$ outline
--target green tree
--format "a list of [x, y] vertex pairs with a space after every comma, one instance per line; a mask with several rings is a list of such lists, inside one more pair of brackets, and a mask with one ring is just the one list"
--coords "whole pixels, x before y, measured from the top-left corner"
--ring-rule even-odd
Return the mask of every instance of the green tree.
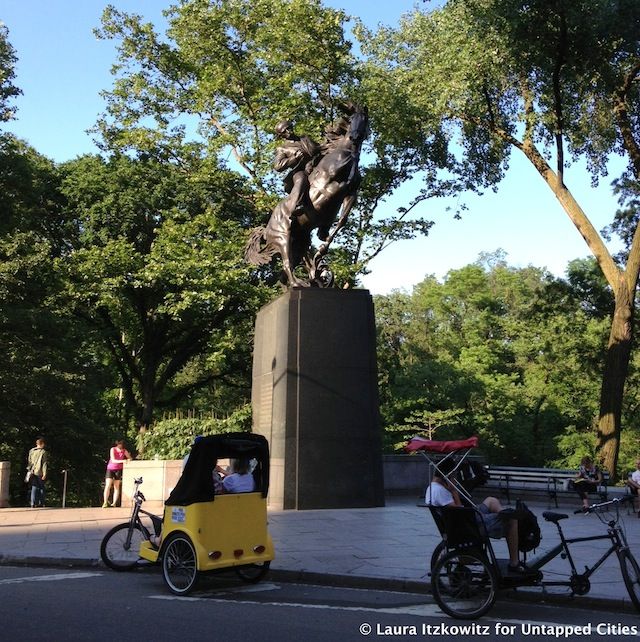
[[[615, 472], [620, 436], [624, 387], [631, 351], [635, 292], [640, 268], [640, 233], [636, 224], [630, 232], [632, 238], [624, 268], [615, 261], [566, 182], [571, 162], [584, 157], [593, 182], [606, 175], [608, 157], [613, 154], [626, 155], [629, 176], [640, 179], [640, 149], [638, 76], [640, 72], [640, 6], [633, 0], [452, 0], [430, 13], [415, 12], [397, 31], [383, 29], [374, 40], [370, 33], [361, 41], [370, 58], [365, 78], [370, 78], [369, 94], [374, 96], [381, 83], [411, 108], [419, 124], [398, 143], [398, 152], [413, 157], [419, 140], [440, 141], [447, 150], [445, 185], [450, 185], [453, 176], [461, 186], [476, 190], [499, 183], [507, 169], [511, 150], [522, 152], [551, 190], [588, 245], [613, 292], [615, 303], [600, 395], [598, 448], [609, 471]], [[430, 172], [426, 178], [438, 185], [437, 177]]]
[[9, 35], [8, 30], [4, 25], [0, 23], [0, 122], [6, 122], [14, 117], [14, 112], [10, 101], [22, 93], [20, 89], [13, 84], [15, 77], [15, 64], [17, 60], [14, 49], [9, 41]]
[[230, 171], [209, 169], [207, 181], [198, 180], [200, 170], [153, 159], [134, 159], [118, 154], [107, 160], [92, 155], [64, 164], [62, 188], [69, 209], [76, 217], [78, 233], [73, 240], [73, 251], [57, 260], [57, 267], [66, 287], [61, 301], [99, 333], [105, 343], [113, 367], [117, 370], [127, 414], [133, 415], [142, 433], [152, 424], [155, 408], [173, 409], [186, 402], [203, 386], [242, 388], [246, 400], [250, 359], [248, 343], [254, 312], [266, 299], [266, 290], [255, 282], [248, 268], [241, 263], [244, 230], [253, 213], [242, 181]]
[[20, 502], [26, 454], [38, 434], [44, 434], [53, 457], [48, 496], [55, 501], [62, 488], [61, 469], [71, 470], [69, 500], [86, 499], [100, 484], [95, 474], [109, 436], [101, 394], [110, 377], [95, 346], [95, 337], [69, 314], [53, 303], [62, 285], [52, 266], [67, 249], [64, 239], [70, 228], [64, 212], [64, 200], [59, 190], [60, 178], [55, 164], [18, 139], [8, 134], [0, 134], [0, 205], [3, 215], [0, 225], [0, 347], [3, 357], [0, 367], [0, 459], [12, 462], [11, 502]]
[[[91, 335], [69, 315], [51, 304], [60, 288], [60, 282], [52, 268], [53, 261], [67, 250], [66, 239], [70, 230], [59, 188], [59, 176], [55, 165], [24, 142], [7, 133], [0, 133], [0, 302], [0, 347], [3, 357], [0, 369], [0, 458], [12, 464], [10, 495], [12, 503], [21, 503], [26, 453], [39, 433], [44, 435], [52, 454], [52, 466], [48, 490], [49, 500], [56, 501], [62, 489], [62, 469], [71, 470], [67, 501], [87, 500], [99, 483], [95, 475], [105, 443], [104, 409], [101, 404], [101, 391], [108, 377]], [[0, 123], [15, 117], [11, 101], [22, 92], [14, 85], [16, 57], [5, 27], [0, 24]]]
[[512, 269], [499, 256], [489, 255], [480, 262], [449, 273], [441, 284], [431, 276], [414, 288], [412, 295], [395, 294], [376, 298], [383, 418], [393, 444], [412, 427], [414, 432], [425, 431], [416, 424], [444, 417], [453, 421], [442, 422], [436, 438], [443, 439], [478, 435], [491, 461], [524, 465], [541, 465], [558, 456], [554, 439], [572, 425], [581, 431], [590, 429], [594, 408], [594, 377], [606, 337], [603, 331], [607, 322], [576, 310], [576, 296], [570, 285], [536, 268]]
[[[138, 16], [126, 14], [110, 7], [105, 10], [99, 36], [119, 42], [113, 90], [104, 93], [108, 107], [96, 126], [105, 149], [148, 154], [182, 163], [183, 155], [199, 148], [212, 163], [226, 162], [249, 178], [257, 215], [261, 224], [283, 193], [281, 177], [271, 170], [274, 147], [274, 126], [284, 118], [294, 121], [298, 130], [322, 141], [324, 126], [338, 115], [337, 104], [346, 98], [358, 99], [357, 65], [345, 33], [346, 14], [323, 6], [319, 0], [187, 0], [168, 9], [168, 31], [162, 36]], [[409, 169], [404, 162], [394, 162], [381, 142], [362, 158], [371, 160], [363, 169], [364, 180], [359, 204], [350, 217], [348, 228], [338, 237], [342, 249], [334, 254], [339, 282], [353, 284], [366, 269], [366, 264], [392, 241], [427, 233], [431, 223], [421, 219], [408, 220], [408, 207], [399, 214], [381, 216], [379, 208], [385, 197], [407, 177]]]

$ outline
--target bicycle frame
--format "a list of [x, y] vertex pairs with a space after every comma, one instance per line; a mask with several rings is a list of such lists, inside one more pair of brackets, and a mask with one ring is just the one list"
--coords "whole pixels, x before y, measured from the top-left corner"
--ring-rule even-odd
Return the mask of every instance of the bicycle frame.
[[[607, 521], [607, 534], [566, 538], [558, 520], [554, 522], [558, 530], [560, 542], [550, 550], [528, 561], [528, 567], [535, 571], [539, 571], [549, 562], [562, 553], [568, 561], [571, 569], [570, 579], [562, 581], [539, 581], [540, 586], [573, 586], [573, 580], [578, 577], [589, 579], [614, 552], [619, 556], [620, 551], [628, 549], [628, 545], [624, 533], [617, 524], [618, 519]], [[592, 566], [585, 565], [585, 572], [580, 574], [577, 569], [569, 545], [584, 542], [592, 542], [601, 540], [609, 540], [612, 544]], [[607, 501], [603, 505], [612, 503]], [[619, 508], [616, 503], [616, 511]]]
[[140, 517], [141, 514], [148, 516], [152, 521], [155, 536], [159, 536], [162, 528], [162, 518], [161, 518], [141, 508], [142, 503], [146, 500], [139, 487], [142, 482], [142, 478], [137, 478], [134, 482], [133, 506], [131, 516], [129, 522], [129, 527], [124, 547], [128, 550], [130, 546], [134, 528], [139, 527], [144, 534], [147, 540], [151, 539], [152, 534]]
[[[608, 540], [613, 541], [611, 545], [594, 565], [590, 567], [585, 565], [585, 570], [583, 577], [590, 578], [610, 555], [623, 547], [618, 538], [615, 534], [573, 538], [565, 538], [561, 532], [560, 535], [562, 541], [554, 547], [542, 555], [535, 558], [527, 563], [528, 567], [533, 570], [540, 570], [550, 561], [558, 556], [559, 554], [564, 553], [570, 565], [572, 577], [579, 575], [574, 561], [569, 549], [569, 545], [587, 541]], [[543, 581], [539, 583], [544, 586], [567, 586], [571, 584], [570, 581]]]

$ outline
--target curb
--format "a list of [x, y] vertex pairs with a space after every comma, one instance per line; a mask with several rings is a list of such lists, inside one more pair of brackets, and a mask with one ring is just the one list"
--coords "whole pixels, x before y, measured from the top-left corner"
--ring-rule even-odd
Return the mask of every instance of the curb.
[[[421, 581], [322, 573], [302, 570], [298, 571], [270, 568], [269, 579], [278, 581], [358, 589], [431, 594], [430, 581]], [[572, 608], [623, 613], [638, 614], [629, 599], [611, 599], [595, 597], [548, 594], [534, 587], [530, 590], [510, 590], [504, 592], [500, 599], [505, 601], [547, 604]], [[78, 558], [61, 558], [8, 556], [0, 554], [0, 566], [36, 566], [52, 568], [97, 568], [108, 570], [100, 559]], [[150, 568], [155, 565], [150, 563], [143, 568]]]

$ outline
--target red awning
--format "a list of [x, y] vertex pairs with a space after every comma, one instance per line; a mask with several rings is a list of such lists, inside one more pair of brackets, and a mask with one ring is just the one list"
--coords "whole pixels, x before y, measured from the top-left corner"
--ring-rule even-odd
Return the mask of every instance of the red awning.
[[434, 453], [439, 453], [444, 454], [454, 452], [459, 450], [473, 448], [478, 446], [478, 437], [474, 436], [465, 440], [449, 441], [439, 441], [431, 440], [421, 437], [414, 437], [404, 446], [404, 450], [408, 452], [415, 452], [421, 450]]

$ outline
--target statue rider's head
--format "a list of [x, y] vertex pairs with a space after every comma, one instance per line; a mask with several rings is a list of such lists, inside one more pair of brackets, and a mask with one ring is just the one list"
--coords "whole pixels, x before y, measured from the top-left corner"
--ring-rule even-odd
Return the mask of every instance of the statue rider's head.
[[287, 120], [283, 120], [278, 123], [275, 128], [275, 133], [278, 138], [290, 139], [294, 137], [295, 135], [293, 131], [293, 123]]

